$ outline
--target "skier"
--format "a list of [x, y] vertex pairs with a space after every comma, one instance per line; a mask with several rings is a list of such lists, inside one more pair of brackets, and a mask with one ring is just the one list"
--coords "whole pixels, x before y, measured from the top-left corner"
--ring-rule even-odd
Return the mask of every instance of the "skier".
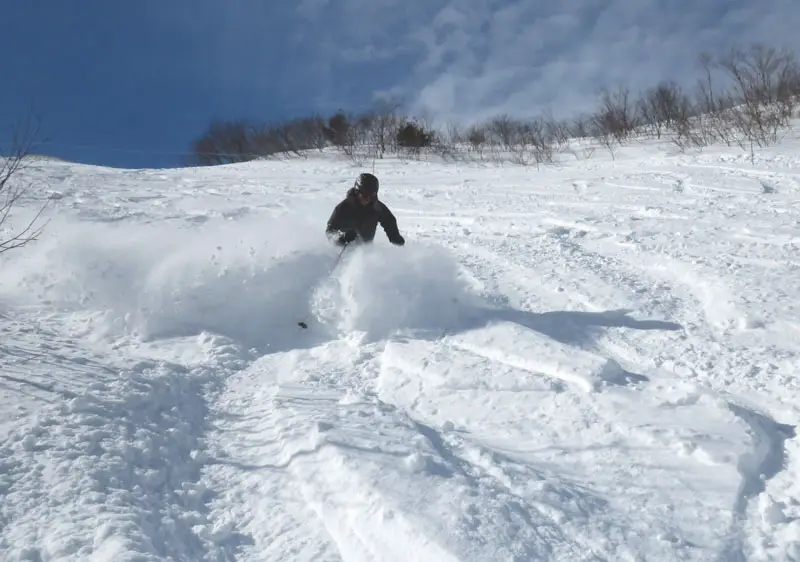
[[353, 187], [349, 189], [345, 199], [336, 205], [327, 223], [326, 234], [330, 240], [339, 246], [344, 246], [359, 239], [364, 243], [372, 243], [377, 227], [379, 222], [391, 243], [402, 247], [405, 242], [398, 229], [396, 219], [387, 206], [377, 199], [379, 184], [377, 177], [369, 173], [363, 173], [358, 176]]

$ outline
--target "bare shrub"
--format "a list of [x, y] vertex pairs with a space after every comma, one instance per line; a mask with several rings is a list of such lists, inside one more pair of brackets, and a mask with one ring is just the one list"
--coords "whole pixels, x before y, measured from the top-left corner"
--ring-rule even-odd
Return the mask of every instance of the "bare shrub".
[[[512, 163], [525, 166], [551, 162], [553, 154], [552, 137], [546, 120], [540, 117], [535, 119], [519, 120], [513, 118], [506, 114], [502, 114], [492, 118], [484, 127], [474, 127], [470, 130], [469, 139], [472, 146], [481, 153], [488, 141], [492, 148], [507, 154]], [[504, 156], [497, 153], [497, 157], [501, 162]]]
[[517, 122], [510, 116], [506, 114], [501, 114], [491, 119], [487, 126], [487, 129], [494, 141], [496, 145], [507, 151], [512, 150], [515, 142], [518, 131]]
[[442, 135], [450, 144], [457, 145], [463, 143], [465, 139], [465, 135], [461, 126], [458, 122], [454, 121], [449, 121], [446, 127], [446, 131], [444, 135]]
[[569, 126], [569, 135], [573, 138], [588, 138], [592, 136], [592, 122], [593, 120], [592, 115], [582, 113], [573, 118]]
[[675, 124], [676, 144], [683, 149], [689, 146], [703, 147], [715, 142], [722, 142], [729, 146], [737, 145], [753, 153], [756, 146], [761, 147], [776, 143], [790, 126], [800, 90], [800, 66], [793, 51], [786, 49], [781, 50], [759, 44], [753, 44], [747, 48], [735, 47], [716, 59], [707, 53], [700, 54], [698, 61], [702, 74], [697, 87], [696, 100], [690, 117], [683, 117]]
[[466, 138], [470, 148], [473, 153], [477, 154], [479, 159], [483, 159], [484, 152], [488, 142], [488, 135], [485, 127], [480, 125], [473, 125], [468, 129]]
[[734, 47], [718, 61], [718, 65], [732, 81], [732, 100], [737, 104], [729, 113], [746, 141], [763, 147], [777, 142], [781, 131], [789, 127], [794, 108], [796, 82], [800, 73], [794, 53], [788, 50], [779, 51], [775, 48], [759, 44], [755, 44], [746, 49]]
[[593, 121], [595, 128], [602, 127], [621, 144], [630, 137], [637, 127], [639, 123], [635, 105], [631, 97], [630, 90], [626, 87], [620, 87], [614, 91], [604, 89], [601, 93], [600, 109], [595, 115]]
[[267, 124], [255, 124], [250, 126], [249, 131], [249, 140], [248, 150], [256, 155], [266, 156], [283, 153], [286, 149], [287, 145], [286, 132], [280, 130], [275, 126]]
[[368, 135], [371, 143], [374, 148], [375, 155], [379, 158], [383, 158], [387, 152], [396, 148], [395, 140], [398, 127], [402, 120], [400, 113], [402, 105], [398, 100], [379, 100], [369, 112], [369, 116], [370, 130]]
[[553, 116], [551, 111], [547, 111], [543, 118], [545, 126], [546, 136], [553, 152], [562, 152], [568, 148], [571, 140], [571, 128], [572, 124], [567, 120], [561, 120], [557, 119]]
[[39, 121], [35, 122], [29, 113], [22, 126], [13, 128], [10, 148], [6, 154], [0, 154], [2, 161], [0, 165], [0, 254], [23, 247], [39, 238], [46, 225], [39, 222], [46, 205], [42, 206], [32, 219], [25, 221], [21, 227], [15, 229], [11, 222], [13, 209], [33, 186], [20, 177], [20, 173], [26, 168], [32, 157], [32, 150], [38, 141], [40, 132]]
[[285, 126], [287, 133], [292, 140], [292, 144], [291, 149], [296, 151], [314, 149], [321, 151], [327, 146], [327, 143], [324, 131], [325, 123], [323, 118], [317, 114], [311, 116], [294, 119], [286, 123]]
[[690, 112], [691, 106], [691, 101], [688, 95], [684, 93], [679, 85], [671, 80], [659, 84], [655, 87], [647, 90], [640, 99], [638, 103], [638, 112], [643, 124], [650, 126], [657, 139], [661, 139], [663, 131], [675, 129], [677, 123], [686, 118]]
[[361, 164], [373, 154], [369, 144], [370, 132], [374, 124], [374, 118], [372, 114], [353, 115], [340, 110], [329, 118], [327, 125], [323, 129], [324, 133], [329, 142], [347, 156], [356, 164]]
[[253, 152], [261, 156], [268, 156], [276, 154], [292, 153], [300, 157], [305, 150], [325, 148], [326, 143], [323, 131], [324, 122], [320, 119], [312, 118], [299, 118], [280, 123], [257, 125], [252, 126], [251, 131], [250, 143]]
[[613, 121], [607, 113], [602, 112], [595, 116], [591, 125], [590, 135], [609, 151], [614, 160], [616, 156], [616, 145], [620, 144], [615, 133], [612, 125]]
[[720, 58], [704, 53], [698, 57], [700, 76], [695, 89], [685, 89], [673, 81], [663, 81], [646, 90], [635, 100], [628, 87], [601, 90], [595, 110], [568, 120], [554, 118], [550, 112], [531, 120], [501, 114], [465, 130], [452, 122], [437, 130], [431, 118], [425, 114], [408, 117], [397, 99], [379, 100], [369, 111], [356, 115], [341, 110], [327, 118], [311, 116], [270, 124], [254, 124], [243, 121], [216, 121], [191, 145], [195, 161], [201, 164], [218, 164], [242, 161], [272, 154], [302, 155], [310, 149], [322, 150], [331, 145], [357, 163], [391, 154], [419, 156], [425, 151], [443, 158], [456, 158], [465, 143], [469, 152], [483, 160], [488, 149], [501, 161], [509, 160], [524, 165], [550, 163], [557, 152], [568, 151], [590, 157], [598, 142], [609, 150], [614, 158], [617, 149], [643, 131], [660, 139], [669, 132], [678, 148], [701, 147], [717, 142], [752, 148], [777, 142], [797, 111], [800, 94], [800, 66], [792, 50], [755, 45], [747, 49], [735, 48]]
[[432, 146], [436, 138], [435, 133], [421, 124], [412, 121], [408, 121], [400, 125], [396, 134], [397, 146], [418, 158], [423, 148]]
[[436, 138], [433, 147], [434, 152], [443, 158], [447, 158], [456, 159], [460, 153], [459, 147], [465, 142], [465, 136], [459, 123], [455, 121], [449, 121], [445, 126], [444, 130], [435, 135]]
[[258, 157], [250, 141], [251, 126], [246, 120], [233, 120], [227, 121], [215, 120], [210, 123], [205, 132], [192, 142], [191, 149], [196, 165], [216, 165], [247, 161]]
[[636, 112], [636, 104], [632, 101], [629, 88], [619, 87], [615, 92], [604, 88], [601, 92], [600, 106], [595, 114], [590, 117], [589, 130], [591, 136], [608, 149], [614, 159], [615, 157], [615, 148], [625, 143], [632, 135], [640, 122]]
[[534, 161], [538, 166], [542, 164], [549, 164], [553, 162], [554, 146], [554, 142], [553, 129], [549, 126], [552, 124], [544, 118], [540, 117], [529, 121], [525, 124], [525, 135], [529, 141], [530, 151]]
[[313, 149], [322, 150], [328, 145], [325, 120], [318, 116], [309, 116], [273, 123], [256, 123], [245, 120], [213, 121], [204, 132], [191, 143], [189, 163], [195, 165], [217, 165], [248, 161], [262, 157], [285, 154], [303, 155], [304, 151]]
[[526, 166], [535, 161], [534, 150], [534, 145], [536, 133], [533, 123], [511, 120], [512, 130], [512, 138], [510, 143], [505, 147], [509, 150], [511, 162], [519, 165]]

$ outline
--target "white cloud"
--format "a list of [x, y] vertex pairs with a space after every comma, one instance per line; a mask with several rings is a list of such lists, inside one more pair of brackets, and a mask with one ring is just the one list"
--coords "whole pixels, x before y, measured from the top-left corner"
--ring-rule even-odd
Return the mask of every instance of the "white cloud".
[[205, 81], [213, 80], [235, 93], [251, 88], [280, 93], [301, 108], [316, 103], [357, 110], [372, 96], [390, 93], [407, 101], [413, 110], [426, 108], [439, 119], [479, 120], [499, 112], [528, 116], [548, 108], [560, 116], [591, 108], [600, 87], [626, 84], [635, 89], [648, 87], [663, 79], [683, 80], [695, 77], [696, 56], [703, 50], [720, 51], [733, 43], [755, 41], [800, 45], [800, 8], [797, 0], [469, 0], [301, 0], [296, 3], [254, 3], [234, 0], [221, 11], [215, 3], [200, 1], [193, 11], [164, 8], [159, 14], [172, 34], [183, 27], [195, 42], [196, 72]]
[[556, 3], [533, 0], [521, 0], [497, 3], [486, 0], [457, 0], [437, 6], [436, 16], [410, 26], [406, 34], [423, 49], [410, 74], [398, 77], [398, 84], [418, 108], [428, 108], [445, 119], [457, 117], [470, 122], [501, 111], [520, 115], [536, 113], [548, 107], [561, 114], [588, 109], [601, 86], [629, 85], [635, 89], [647, 87], [662, 79], [694, 80], [696, 56], [703, 50], [722, 50], [731, 44], [752, 41], [788, 43], [800, 48], [800, 10], [796, 0], [712, 0], [704, 2], [653, 0], [614, 0], [600, 3], [595, 0], [566, 0]]

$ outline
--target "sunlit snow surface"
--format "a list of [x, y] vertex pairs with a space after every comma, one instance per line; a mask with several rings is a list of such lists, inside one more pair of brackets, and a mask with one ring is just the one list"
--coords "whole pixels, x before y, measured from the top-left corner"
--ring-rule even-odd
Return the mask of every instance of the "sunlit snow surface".
[[[375, 245], [346, 252], [334, 270], [338, 252], [324, 237], [325, 220], [361, 170], [332, 155], [184, 170], [118, 170], [39, 160], [25, 174], [50, 200], [47, 231], [36, 244], [0, 257], [0, 559], [4, 561], [259, 561], [800, 560], [800, 446], [794, 430], [800, 415], [800, 143], [794, 133], [779, 146], [751, 155], [727, 147], [676, 155], [667, 144], [634, 144], [611, 157], [602, 151], [539, 170], [508, 165], [388, 160], [376, 162], [382, 198], [397, 215], [407, 246], [392, 247], [379, 229]], [[17, 221], [42, 201], [25, 201]]]

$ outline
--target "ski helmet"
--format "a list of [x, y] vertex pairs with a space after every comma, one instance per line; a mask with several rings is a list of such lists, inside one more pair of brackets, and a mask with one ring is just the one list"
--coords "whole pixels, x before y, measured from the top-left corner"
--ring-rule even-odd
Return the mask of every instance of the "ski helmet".
[[377, 195], [379, 188], [379, 181], [375, 175], [368, 173], [361, 173], [356, 180], [355, 187], [358, 192], [367, 196], [372, 196]]

